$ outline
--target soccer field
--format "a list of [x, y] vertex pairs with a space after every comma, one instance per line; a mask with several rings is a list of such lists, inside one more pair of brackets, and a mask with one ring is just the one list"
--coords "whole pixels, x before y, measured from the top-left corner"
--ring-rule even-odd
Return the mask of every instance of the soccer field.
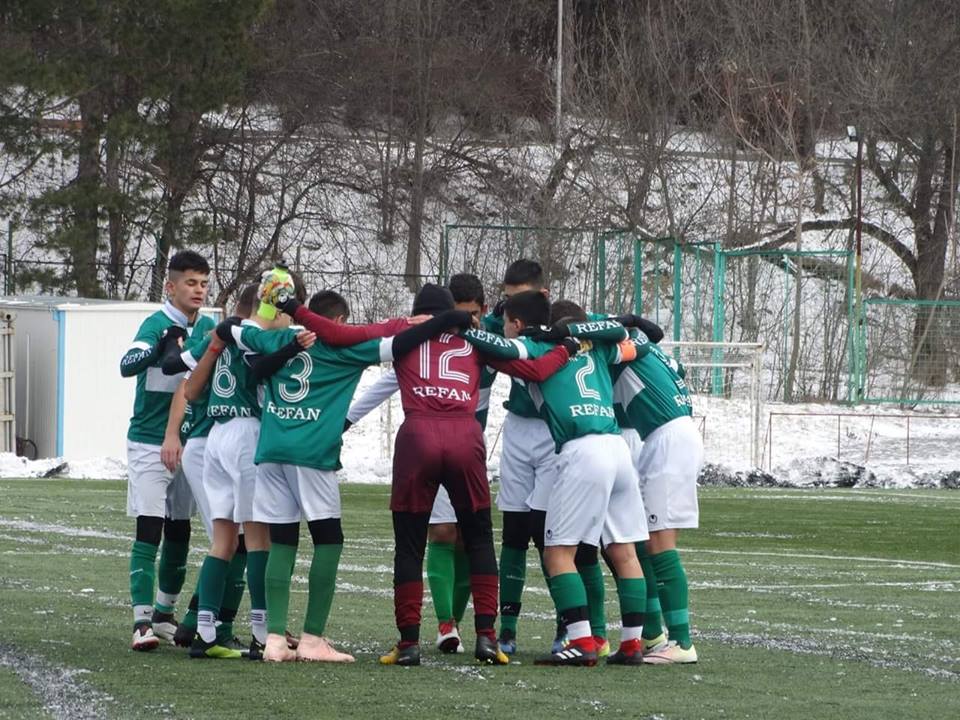
[[[616, 716], [634, 718], [895, 718], [960, 716], [960, 493], [948, 491], [883, 491], [703, 489], [701, 530], [687, 533], [684, 544], [699, 665], [631, 668], [541, 668], [531, 663], [552, 639], [553, 611], [532, 549], [519, 636], [521, 650], [508, 668], [479, 667], [467, 656], [439, 656], [427, 642], [421, 668], [379, 667], [375, 657], [394, 642], [391, 594], [392, 548], [386, 486], [343, 486], [345, 547], [328, 635], [358, 658], [353, 666], [266, 665], [242, 661], [189, 660], [184, 650], [166, 646], [149, 655], [129, 651], [128, 560], [132, 523], [125, 515], [125, 485], [116, 481], [0, 480], [0, 717], [378, 718], [569, 717]], [[308, 536], [303, 535], [290, 617], [303, 620]], [[190, 593], [205, 546], [198, 523], [185, 595]], [[425, 606], [424, 640], [434, 638], [432, 607]], [[616, 596], [608, 577], [608, 616], [617, 620]], [[246, 597], [236, 627], [246, 631]]]

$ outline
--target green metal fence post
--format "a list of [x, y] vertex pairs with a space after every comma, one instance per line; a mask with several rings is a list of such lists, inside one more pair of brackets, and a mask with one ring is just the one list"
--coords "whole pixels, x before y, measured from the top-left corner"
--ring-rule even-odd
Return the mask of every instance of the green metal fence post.
[[[726, 261], [726, 257], [720, 246], [720, 243], [714, 243], [714, 302], [713, 325], [713, 342], [723, 342], [723, 338], [725, 319], [724, 280]], [[723, 394], [723, 371], [719, 366], [722, 362], [723, 354], [721, 348], [715, 348], [713, 352], [712, 389], [714, 395], [719, 396]]]
[[634, 310], [635, 314], [642, 314], [643, 309], [642, 304], [642, 251], [643, 253], [642, 239], [634, 234], [633, 239], [634, 256], [633, 261], [634, 271]]
[[595, 230], [593, 233], [594, 244], [597, 249], [597, 262], [599, 270], [597, 277], [597, 285], [599, 297], [594, 303], [595, 312], [606, 313], [606, 237], [604, 233], [598, 234]]
[[674, 295], [673, 312], [673, 340], [676, 342], [680, 341], [681, 329], [681, 300], [682, 278], [682, 249], [680, 243], [675, 239], [673, 239], [674, 246], [673, 251], [673, 291]]
[[439, 267], [439, 284], [445, 285], [448, 279], [446, 275], [447, 271], [449, 247], [449, 236], [450, 224], [445, 224], [443, 228]]

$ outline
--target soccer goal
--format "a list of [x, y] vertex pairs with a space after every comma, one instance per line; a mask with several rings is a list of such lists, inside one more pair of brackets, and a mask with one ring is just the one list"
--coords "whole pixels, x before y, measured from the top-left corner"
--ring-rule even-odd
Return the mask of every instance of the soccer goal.
[[762, 450], [761, 437], [761, 379], [763, 343], [753, 343], [684, 341], [674, 342], [665, 340], [659, 344], [662, 350], [682, 363], [686, 371], [685, 380], [693, 398], [694, 419], [703, 436], [707, 462], [721, 463], [735, 468], [760, 467]]

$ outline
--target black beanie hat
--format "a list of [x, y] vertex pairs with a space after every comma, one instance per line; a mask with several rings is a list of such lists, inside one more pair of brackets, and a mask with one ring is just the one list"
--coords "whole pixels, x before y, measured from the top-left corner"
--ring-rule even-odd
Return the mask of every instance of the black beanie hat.
[[426, 283], [421, 289], [415, 297], [412, 311], [414, 315], [425, 314], [438, 314], [441, 312], [454, 309], [454, 299], [450, 291], [445, 287], [430, 283]]

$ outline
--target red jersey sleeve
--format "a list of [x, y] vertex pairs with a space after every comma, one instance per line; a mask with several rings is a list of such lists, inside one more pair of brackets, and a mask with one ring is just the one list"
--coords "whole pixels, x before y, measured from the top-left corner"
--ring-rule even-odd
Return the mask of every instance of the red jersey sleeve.
[[486, 359], [487, 365], [501, 372], [529, 382], [543, 382], [565, 365], [569, 358], [569, 354], [565, 348], [559, 345], [552, 350], [539, 358], [531, 360], [508, 360]]
[[392, 336], [408, 328], [410, 324], [404, 319], [400, 318], [383, 321], [379, 323], [364, 325], [352, 325], [339, 323], [314, 313], [305, 306], [299, 306], [294, 315], [294, 321], [316, 334], [318, 339], [325, 344], [332, 346], [348, 346], [364, 342], [368, 340]]

